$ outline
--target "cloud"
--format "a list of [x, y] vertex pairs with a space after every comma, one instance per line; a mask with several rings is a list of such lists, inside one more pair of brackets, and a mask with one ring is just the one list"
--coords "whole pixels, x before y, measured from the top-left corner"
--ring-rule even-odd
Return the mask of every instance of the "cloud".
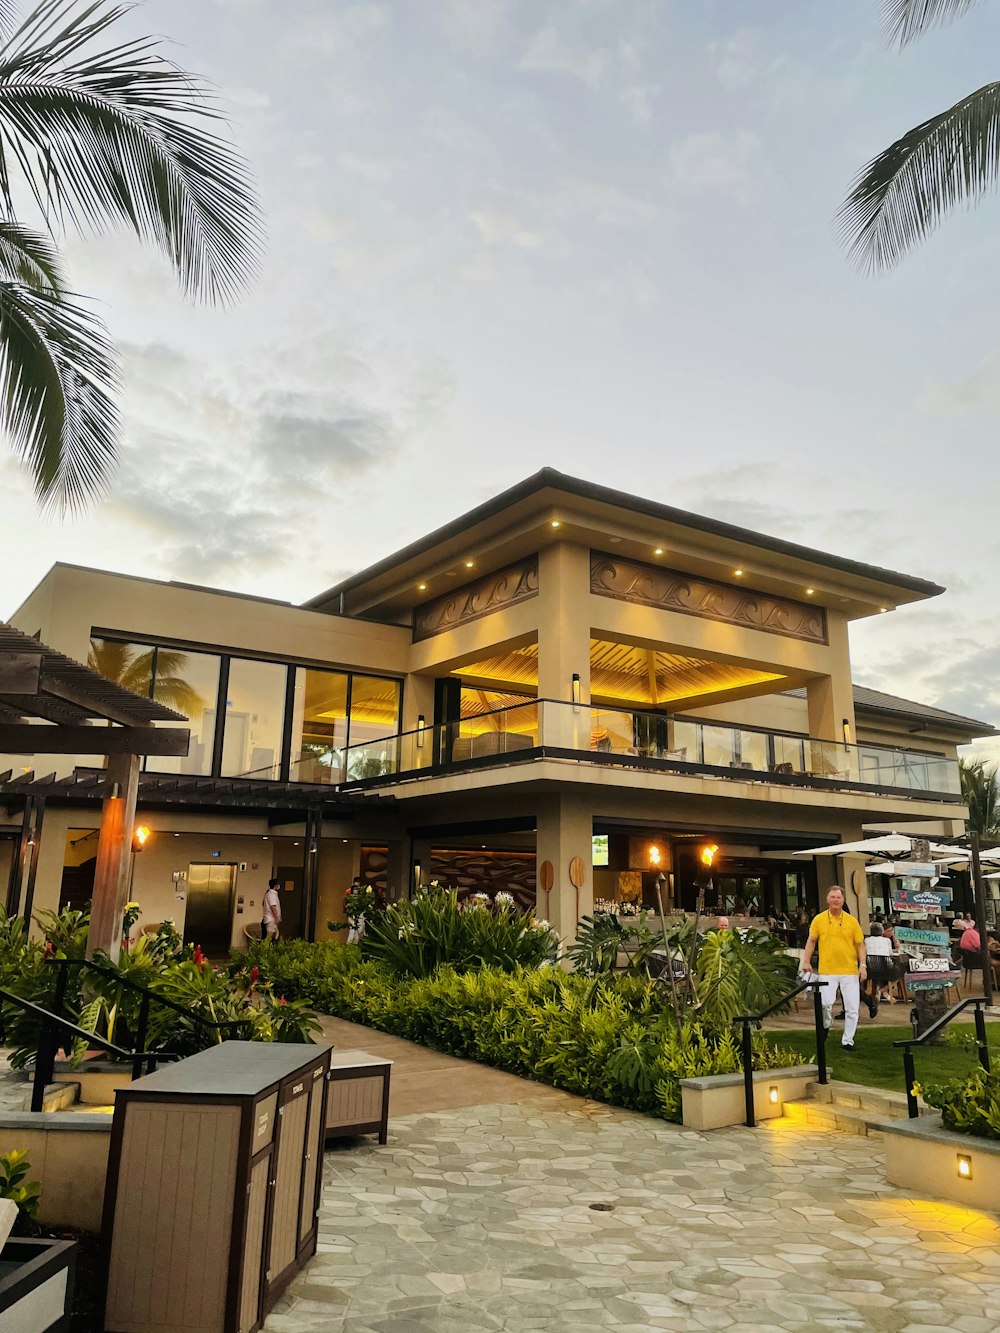
[[518, 63], [518, 68], [523, 71], [571, 76], [594, 88], [599, 84], [607, 64], [608, 52], [599, 48], [589, 50], [571, 45], [564, 41], [557, 26], [553, 24], [547, 24], [536, 33]]
[[691, 133], [672, 144], [669, 154], [670, 176], [674, 184], [690, 194], [720, 193], [742, 201], [747, 199], [756, 173], [754, 167], [761, 146], [759, 138], [750, 131], [740, 129]]
[[478, 54], [488, 53], [506, 31], [514, 11], [516, 0], [437, 0], [437, 19], [448, 40], [456, 47]]
[[538, 232], [525, 227], [514, 215], [497, 209], [485, 208], [470, 214], [469, 219], [476, 228], [485, 245], [510, 245], [521, 249], [532, 250], [538, 249], [541, 243], [541, 237]]

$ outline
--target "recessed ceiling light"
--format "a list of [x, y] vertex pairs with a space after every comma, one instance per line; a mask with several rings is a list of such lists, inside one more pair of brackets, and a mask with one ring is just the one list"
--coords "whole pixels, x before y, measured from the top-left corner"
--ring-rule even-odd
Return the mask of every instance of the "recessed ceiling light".
[[811, 587], [807, 587], [805, 590], [805, 594], [808, 596], [813, 596], [815, 592], [815, 589]]
[[656, 547], [653, 553], [658, 556], [664, 554], [664, 548], [660, 547]]
[[556, 519], [550, 520], [550, 525], [553, 529], [560, 527], [560, 520]]
[[465, 561], [465, 567], [468, 569], [472, 569], [475, 565], [475, 561], [470, 559]]
[[880, 613], [885, 613], [887, 612], [889, 608], [885, 607], [879, 607]]
[[428, 588], [426, 583], [419, 583], [418, 586], [418, 591], [424, 591]]
[[610, 544], [620, 544], [623, 538], [616, 536], [612, 536], [608, 539]]
[[733, 572], [736, 577], [742, 577], [744, 574], [744, 570], [741, 568], [736, 568]]

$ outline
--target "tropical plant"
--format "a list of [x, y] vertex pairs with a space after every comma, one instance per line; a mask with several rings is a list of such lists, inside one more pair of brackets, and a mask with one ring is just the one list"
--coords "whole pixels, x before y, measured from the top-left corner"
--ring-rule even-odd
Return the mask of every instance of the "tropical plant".
[[583, 916], [578, 924], [576, 938], [567, 950], [567, 956], [576, 971], [586, 976], [595, 977], [609, 974], [615, 970], [619, 953], [624, 950], [626, 943], [630, 946], [626, 967], [627, 971], [646, 971], [649, 956], [662, 940], [643, 923], [624, 925], [617, 914], [601, 912], [592, 916]]
[[36, 1218], [41, 1196], [41, 1186], [39, 1182], [26, 1180], [30, 1167], [27, 1150], [19, 1149], [0, 1155], [0, 1198], [13, 1202], [17, 1208], [17, 1218], [14, 1225], [14, 1235], [32, 1235], [38, 1230]]
[[709, 931], [701, 943], [696, 959], [697, 989], [701, 1017], [721, 1027], [729, 1024], [740, 1014], [753, 1014], [767, 1009], [794, 987], [799, 961], [787, 954], [784, 943], [764, 930], [750, 929], [742, 932], [729, 929]]
[[[242, 158], [215, 129], [222, 114], [198, 80], [163, 57], [157, 39], [118, 37], [120, 22], [133, 6], [113, 0], [41, 0], [16, 28], [12, 4], [6, 0], [0, 6], [0, 415], [16, 454], [30, 470], [39, 502], [62, 511], [78, 511], [106, 489], [115, 463], [119, 436], [117, 357], [104, 324], [68, 288], [55, 246], [66, 225], [86, 234], [124, 226], [165, 254], [185, 295], [212, 303], [234, 299], [258, 267], [261, 229], [259, 208]], [[21, 225], [14, 202], [32, 199], [41, 231]]]
[[1000, 838], [1000, 781], [997, 765], [987, 765], [983, 759], [972, 759], [959, 757], [959, 765], [962, 797], [969, 808], [969, 815], [966, 823], [968, 831], [978, 833], [980, 838], [992, 843]]
[[953, 1131], [991, 1139], [1000, 1139], [1000, 1071], [988, 1072], [977, 1066], [968, 1077], [939, 1085], [922, 1085], [917, 1088], [928, 1104], [941, 1110], [943, 1127]]
[[[866, 270], [889, 268], [931, 232], [946, 214], [962, 203], [974, 202], [996, 183], [1000, 164], [1000, 83], [992, 81], [907, 132], [865, 166], [858, 175], [840, 213], [843, 233], [853, 258]], [[979, 0], [885, 0], [883, 11], [890, 38], [902, 48], [933, 26], [962, 16]]]
[[531, 912], [519, 912], [511, 895], [498, 895], [492, 907], [474, 898], [460, 906], [455, 893], [434, 883], [411, 899], [392, 903], [367, 926], [362, 945], [363, 956], [378, 959], [400, 974], [418, 977], [429, 977], [442, 965], [449, 964], [461, 972], [476, 967], [493, 966], [511, 970], [520, 967], [537, 967], [555, 958], [559, 940], [546, 922], [536, 920]]

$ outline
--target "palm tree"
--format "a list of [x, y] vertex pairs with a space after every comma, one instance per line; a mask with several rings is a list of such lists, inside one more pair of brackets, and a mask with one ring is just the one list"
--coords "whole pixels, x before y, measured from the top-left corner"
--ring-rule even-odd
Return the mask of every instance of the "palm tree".
[[86, 664], [106, 678], [140, 695], [150, 696], [155, 667], [155, 685], [151, 693], [156, 701], [174, 709], [192, 720], [199, 718], [205, 707], [205, 699], [180, 675], [187, 663], [187, 656], [182, 652], [160, 648], [136, 651], [133, 644], [105, 639], [91, 639]]
[[[839, 215], [844, 238], [855, 261], [868, 271], [890, 268], [935, 228], [944, 215], [962, 203], [975, 201], [996, 183], [1000, 161], [1000, 83], [989, 83], [909, 131], [862, 168]], [[891, 38], [903, 47], [936, 24], [953, 20], [970, 10], [980, 0], [885, 0], [884, 16]]]
[[996, 765], [988, 766], [983, 759], [959, 758], [962, 797], [969, 808], [967, 827], [970, 832], [976, 832], [987, 845], [1000, 840], [1000, 782]]
[[[0, 0], [0, 422], [32, 476], [40, 504], [63, 512], [79, 510], [106, 490], [116, 462], [119, 434], [117, 357], [103, 322], [68, 289], [55, 246], [67, 226], [87, 234], [123, 226], [164, 252], [185, 295], [214, 304], [233, 300], [257, 270], [262, 233], [259, 206], [242, 157], [216, 130], [222, 113], [203, 85], [159, 54], [156, 39], [118, 40], [108, 34], [134, 5], [107, 0], [41, 0], [21, 25], [15, 27], [13, 0]], [[20, 224], [14, 197], [32, 199], [41, 220], [34, 230]]]

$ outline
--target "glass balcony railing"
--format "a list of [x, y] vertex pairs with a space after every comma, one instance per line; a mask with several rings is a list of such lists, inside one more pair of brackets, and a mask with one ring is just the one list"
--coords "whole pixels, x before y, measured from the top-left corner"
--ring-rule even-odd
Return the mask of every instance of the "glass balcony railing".
[[331, 779], [347, 783], [495, 760], [543, 747], [599, 762], [658, 761], [656, 766], [708, 770], [725, 777], [772, 780], [822, 779], [895, 791], [961, 796], [958, 763], [946, 757], [866, 744], [853, 745], [796, 734], [753, 729], [632, 710], [545, 700], [540, 700], [351, 746], [341, 753], [339, 779], [331, 763]]

